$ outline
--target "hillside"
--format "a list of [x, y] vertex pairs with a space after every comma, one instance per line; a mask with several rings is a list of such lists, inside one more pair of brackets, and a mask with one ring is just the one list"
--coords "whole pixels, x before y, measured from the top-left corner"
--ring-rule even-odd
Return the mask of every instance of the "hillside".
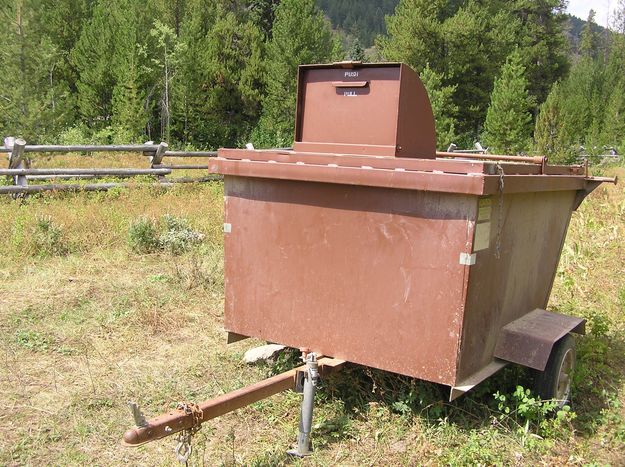
[[335, 28], [348, 35], [354, 36], [359, 39], [363, 46], [370, 47], [373, 43], [376, 36], [386, 32], [385, 15], [392, 14], [400, 0], [317, 0], [317, 3], [323, 10], [329, 18]]
[[[568, 15], [567, 36], [571, 49], [571, 55], [575, 56], [579, 55], [579, 48], [581, 39], [582, 31], [587, 22], [573, 15]], [[600, 25], [594, 25], [594, 30], [601, 36], [605, 38], [608, 34], [608, 30]]]
[[[345, 35], [357, 37], [364, 47], [369, 47], [373, 45], [376, 36], [386, 32], [385, 16], [393, 13], [400, 0], [317, 0], [317, 4], [325, 13], [332, 23], [333, 27]], [[567, 37], [571, 47], [571, 52], [573, 56], [577, 55], [582, 31], [586, 21], [568, 14]], [[608, 32], [605, 28], [597, 25], [597, 30], [604, 34]]]

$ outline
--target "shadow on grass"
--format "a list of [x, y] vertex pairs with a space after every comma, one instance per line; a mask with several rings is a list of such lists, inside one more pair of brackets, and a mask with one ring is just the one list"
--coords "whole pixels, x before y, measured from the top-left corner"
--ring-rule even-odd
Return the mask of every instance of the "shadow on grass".
[[[513, 364], [483, 382], [467, 394], [452, 402], [448, 402], [449, 392], [448, 387], [370, 368], [349, 364], [341, 371], [326, 379], [319, 394], [319, 404], [339, 399], [343, 408], [334, 418], [322, 422], [315, 432], [315, 437], [323, 439], [323, 444], [332, 444], [348, 437], [351, 419], [358, 418], [368, 418], [371, 406], [386, 406], [390, 411], [408, 418], [418, 418], [428, 426], [438, 425], [442, 420], [466, 431], [492, 427], [494, 417], [501, 413], [493, 393], [512, 394], [519, 385], [529, 389], [533, 387], [535, 372]], [[573, 408], [577, 416], [573, 423], [573, 428], [582, 435], [591, 435], [604, 421], [604, 412], [617, 397], [619, 387], [625, 379], [625, 339], [618, 337], [588, 335], [578, 340], [578, 366], [574, 383]]]
[[[382, 406], [408, 420], [418, 419], [427, 426], [435, 427], [443, 421], [468, 434], [473, 430], [492, 429], [494, 418], [501, 414], [494, 393], [512, 394], [518, 385], [528, 388], [533, 388], [534, 372], [519, 366], [511, 365], [486, 380], [465, 395], [452, 402], [448, 402], [449, 388], [445, 386], [353, 364], [347, 364], [342, 370], [324, 379], [317, 397], [317, 404], [338, 404], [339, 408], [334, 417], [323, 420], [316, 419], [313, 437], [318, 446], [327, 446], [342, 442], [352, 436], [353, 420], [367, 420], [376, 415], [371, 411]], [[618, 394], [618, 389], [625, 380], [625, 339], [619, 336], [597, 335], [590, 334], [577, 340], [578, 365], [574, 381], [573, 408], [577, 416], [573, 421], [574, 430], [583, 436], [590, 436], [606, 422], [605, 410], [610, 408]], [[289, 456], [282, 450], [274, 450], [254, 460], [254, 465], [284, 465], [299, 464], [298, 460]], [[273, 372], [280, 372], [299, 364], [297, 350], [284, 355], [276, 364]]]

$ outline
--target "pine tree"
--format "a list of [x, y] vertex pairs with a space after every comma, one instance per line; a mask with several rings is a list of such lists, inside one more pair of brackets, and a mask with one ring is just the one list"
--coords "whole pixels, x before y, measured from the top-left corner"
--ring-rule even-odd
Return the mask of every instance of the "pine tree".
[[85, 0], [40, 0], [35, 16], [36, 26], [42, 35], [48, 38], [59, 53], [59, 60], [55, 68], [56, 79], [65, 81], [73, 93], [77, 91], [76, 84], [78, 73], [71, 60], [71, 51], [79, 40], [83, 26], [88, 22], [91, 16], [93, 6], [91, 1]]
[[514, 0], [504, 3], [514, 16], [521, 21], [522, 27], [519, 32], [518, 44], [526, 70], [530, 95], [534, 97], [537, 103], [544, 101], [553, 83], [566, 76], [569, 69], [568, 50], [564, 33], [566, 21], [567, 0]]
[[455, 116], [457, 109], [452, 100], [455, 89], [453, 86], [445, 86], [443, 83], [443, 76], [435, 72], [427, 64], [421, 75], [421, 79], [428, 93], [435, 120], [436, 127], [437, 147], [443, 151], [455, 140], [456, 136], [455, 132], [456, 124]]
[[596, 12], [591, 9], [589, 13], [587, 21], [582, 29], [580, 49], [582, 56], [589, 57], [596, 59], [599, 53], [599, 41], [600, 39], [595, 20]]
[[400, 0], [394, 14], [386, 17], [387, 35], [379, 37], [376, 41], [377, 46], [386, 60], [406, 63], [420, 73], [428, 63], [437, 73], [445, 70], [444, 62], [446, 58], [440, 52], [444, 47], [444, 38], [442, 26], [446, 4], [445, 0]]
[[625, 74], [625, 0], [619, 0], [617, 7], [614, 11], [610, 27], [615, 33], [610, 35], [609, 54], [608, 65], [611, 69], [612, 74], [615, 76]]
[[469, 1], [443, 23], [442, 32], [444, 36], [446, 61], [444, 69], [436, 71], [446, 77], [445, 84], [449, 86], [455, 86], [453, 101], [458, 109], [457, 128], [460, 137], [459, 141], [461, 145], [471, 145], [478, 136], [486, 116], [495, 79], [510, 52], [514, 49], [521, 25], [506, 9], [495, 9], [475, 1]]
[[3, 64], [3, 70], [0, 74], [0, 131], [6, 135], [21, 136], [32, 142], [49, 134], [55, 134], [71, 117], [71, 105], [67, 104], [69, 92], [65, 82], [58, 80], [55, 71], [60, 59], [59, 51], [46, 36], [42, 34], [37, 25], [37, 13], [40, 5], [37, 0], [15, 0], [0, 6], [0, 12], [7, 21], [5, 30], [0, 36], [0, 58]]
[[266, 38], [270, 40], [272, 36], [273, 25], [275, 18], [275, 11], [281, 0], [249, 0], [249, 8], [251, 15], [251, 19], [261, 30]]
[[145, 131], [138, 130], [145, 126], [151, 106], [158, 74], [150, 71], [153, 66], [150, 53], [157, 51], [157, 47], [148, 47], [149, 33], [152, 26], [151, 17], [156, 10], [154, 3], [138, 0], [96, 0], [91, 21], [84, 26], [80, 37], [72, 53], [72, 61], [79, 72], [78, 89], [78, 107], [81, 116], [93, 130], [108, 129], [113, 133], [113, 139], [120, 140], [128, 136], [134, 140], [142, 139]]
[[603, 105], [608, 99], [605, 93], [608, 89], [605, 70], [601, 62], [587, 57], [579, 61], [572, 69], [568, 77], [552, 89], [546, 101], [541, 107], [540, 113], [536, 123], [535, 134], [537, 150], [557, 161], [572, 162], [578, 153], [580, 146], [585, 145], [591, 152], [593, 147], [600, 145], [601, 128], [603, 127], [606, 113]]
[[530, 111], [533, 104], [527, 90], [527, 80], [525, 76], [525, 71], [519, 51], [515, 50], [508, 58], [503, 68], [500, 76], [495, 82], [490, 105], [487, 113], [483, 137], [484, 142], [496, 152], [518, 154], [528, 149], [530, 141], [532, 117]]
[[176, 134], [182, 141], [196, 146], [213, 148], [228, 145], [240, 145], [243, 139], [247, 137], [259, 118], [261, 96], [263, 88], [263, 34], [252, 21], [241, 21], [241, 16], [231, 9], [216, 5], [206, 9], [202, 1], [190, 8], [181, 32], [181, 39], [187, 46], [181, 54], [179, 67], [172, 89], [174, 100], [173, 117]]
[[605, 72], [606, 78], [605, 91], [601, 99], [601, 105], [605, 106], [604, 119], [602, 129], [602, 143], [609, 146], [617, 145], [620, 154], [625, 153], [625, 0], [619, 0], [613, 15], [611, 27], [616, 33], [611, 35], [611, 40]]
[[283, 0], [276, 11], [272, 40], [268, 43], [266, 84], [267, 94], [263, 102], [263, 112], [258, 132], [265, 135], [275, 135], [283, 140], [292, 139], [294, 125], [297, 78], [297, 69], [300, 64], [321, 63], [328, 61], [333, 54], [333, 42], [330, 27], [313, 0]]
[[353, 41], [348, 53], [348, 59], [354, 61], [358, 61], [365, 62], [365, 52], [361, 45], [359, 40], [356, 37]]
[[560, 84], [556, 83], [553, 87], [546, 100], [540, 107], [540, 110], [536, 121], [534, 137], [536, 150], [539, 154], [552, 156], [556, 156], [555, 160], [564, 160], [566, 156], [562, 154], [563, 146], [561, 139], [561, 125], [562, 117], [561, 113], [562, 101], [562, 96]]
[[601, 137], [602, 144], [611, 147], [616, 146], [621, 154], [625, 153], [625, 79], [624, 77], [613, 90], [608, 99], [605, 111], [605, 118], [603, 122]]
[[374, 38], [379, 34], [384, 32], [384, 24], [385, 16], [393, 12], [400, 0], [317, 0], [317, 4], [326, 14], [331, 20], [334, 26], [350, 35], [358, 38], [362, 45], [366, 48], [370, 47], [373, 43]]
[[119, 70], [117, 74], [117, 83], [113, 91], [112, 104], [112, 122], [114, 130], [114, 143], [139, 143], [145, 140], [146, 127], [148, 118], [144, 108], [142, 88], [140, 86], [140, 81], [138, 66], [135, 55], [130, 55], [124, 67]]
[[[115, 47], [114, 32], [116, 28], [113, 21], [114, 17], [119, 15], [117, 2], [113, 0], [99, 0], [95, 6], [91, 20], [84, 26], [79, 39], [72, 53], [72, 62], [80, 75], [77, 83], [78, 95], [78, 107], [80, 116], [92, 124], [101, 124], [110, 120], [112, 111], [112, 98], [115, 82], [114, 67], [110, 61], [115, 54]], [[129, 8], [126, 3], [124, 9]]]

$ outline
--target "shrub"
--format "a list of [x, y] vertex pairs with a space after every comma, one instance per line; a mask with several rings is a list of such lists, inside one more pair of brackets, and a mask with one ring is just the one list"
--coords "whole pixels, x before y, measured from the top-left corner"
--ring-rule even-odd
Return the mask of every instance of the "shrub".
[[164, 215], [158, 224], [155, 220], [143, 217], [131, 224], [129, 231], [129, 244], [133, 251], [140, 253], [152, 253], [160, 250], [164, 250], [174, 254], [180, 254], [189, 250], [192, 246], [201, 242], [204, 238], [204, 234], [193, 230], [185, 219], [170, 215]]
[[49, 216], [47, 217], [39, 217], [36, 222], [32, 237], [35, 248], [35, 254], [40, 257], [55, 256], [61, 256], [67, 254], [69, 249], [64, 239], [61, 226], [56, 225]]
[[160, 248], [158, 237], [158, 233], [156, 223], [154, 219], [143, 217], [137, 220], [130, 225], [128, 236], [129, 247], [137, 253], [151, 253], [156, 251]]
[[92, 143], [90, 136], [90, 130], [83, 124], [79, 124], [74, 126], [67, 128], [59, 135], [58, 140], [59, 144], [64, 145], [86, 145]]
[[166, 215], [162, 217], [165, 228], [164, 232], [158, 237], [158, 241], [161, 248], [174, 254], [179, 254], [189, 250], [193, 245], [202, 241], [204, 237], [202, 233], [195, 231], [188, 225], [188, 220], [170, 215]]

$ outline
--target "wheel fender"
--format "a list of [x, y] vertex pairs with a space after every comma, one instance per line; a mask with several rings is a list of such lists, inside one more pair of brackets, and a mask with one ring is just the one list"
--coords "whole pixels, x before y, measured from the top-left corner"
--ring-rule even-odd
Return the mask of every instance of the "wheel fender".
[[509, 323], [501, 329], [495, 350], [494, 357], [541, 371], [545, 369], [554, 344], [569, 333], [585, 334], [585, 326], [586, 320], [540, 309], [536, 309], [520, 318]]

